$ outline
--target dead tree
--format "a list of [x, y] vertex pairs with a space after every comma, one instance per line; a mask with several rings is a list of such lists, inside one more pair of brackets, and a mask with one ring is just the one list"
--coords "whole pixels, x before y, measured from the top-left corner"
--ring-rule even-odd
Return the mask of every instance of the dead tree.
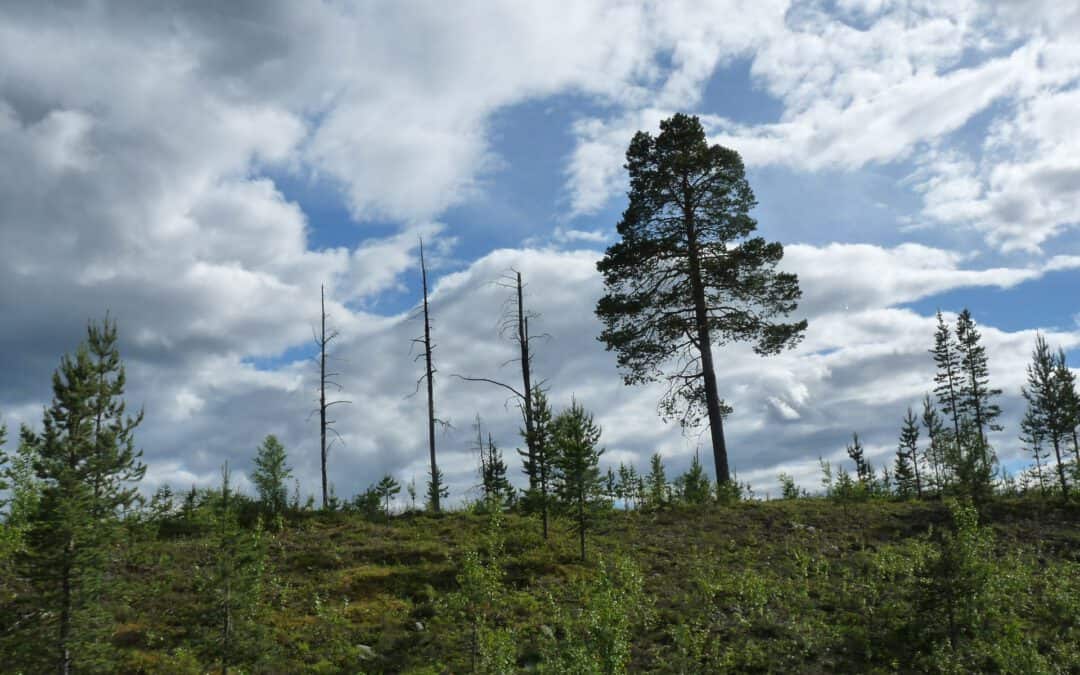
[[[516, 298], [517, 340], [519, 347], [523, 386], [523, 402], [522, 409], [526, 433], [526, 440], [529, 462], [536, 462], [534, 434], [531, 377], [531, 360], [528, 327], [528, 317], [524, 311], [522, 275], [519, 271], [514, 270]], [[529, 471], [529, 490], [535, 490], [536, 484], [535, 472]]]
[[[332, 329], [328, 334], [326, 325], [327, 315], [325, 308], [325, 287], [320, 285], [320, 332], [313, 336], [315, 344], [319, 351], [318, 358], [320, 371], [318, 412], [320, 416], [320, 448], [322, 503], [324, 509], [329, 508], [329, 498], [327, 474], [328, 451], [333, 442], [342, 440], [340, 435], [333, 426], [335, 421], [328, 418], [327, 413], [333, 405], [350, 403], [344, 400], [327, 401], [326, 390], [328, 384], [340, 392], [343, 388], [334, 378], [341, 374], [334, 372], [327, 372], [328, 347], [333, 340], [338, 337], [338, 332]], [[329, 446], [327, 440], [328, 432], [334, 435]]]
[[523, 434], [526, 446], [525, 462], [530, 494], [535, 494], [538, 489], [542, 491], [545, 539], [547, 535], [546, 480], [541, 481], [540, 476], [542, 469], [537, 447], [538, 437], [536, 428], [534, 400], [536, 389], [544, 383], [533, 385], [531, 340], [550, 337], [546, 335], [532, 336], [529, 330], [529, 319], [536, 316], [524, 308], [524, 282], [520, 271], [512, 269], [495, 283], [513, 292], [504, 305], [500, 327], [500, 335], [508, 336], [515, 342], [518, 356], [500, 364], [500, 368], [515, 362], [519, 363], [521, 370], [522, 385], [520, 390], [515, 386], [490, 378], [454, 375], [462, 380], [474, 382], [483, 382], [496, 385], [511, 393], [511, 397], [516, 400], [522, 415], [524, 426]]
[[412, 341], [422, 346], [423, 352], [416, 357], [425, 359], [425, 373], [417, 382], [417, 387], [426, 378], [428, 409], [428, 435], [430, 462], [429, 500], [433, 512], [440, 512], [440, 498], [445, 494], [442, 484], [442, 475], [437, 466], [435, 435], [435, 427], [438, 420], [435, 415], [433, 377], [435, 373], [432, 356], [434, 347], [431, 338], [431, 328], [426, 265], [423, 248], [422, 237], [419, 241], [419, 248], [422, 288], [422, 308], [424, 327], [423, 336]]

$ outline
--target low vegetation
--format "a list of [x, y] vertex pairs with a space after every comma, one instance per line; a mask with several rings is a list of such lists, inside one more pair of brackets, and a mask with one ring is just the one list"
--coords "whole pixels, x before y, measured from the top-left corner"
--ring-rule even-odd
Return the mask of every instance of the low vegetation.
[[[574, 519], [557, 517], [545, 543], [537, 517], [476, 508], [437, 515], [409, 511], [386, 522], [382, 512], [290, 510], [274, 532], [261, 527], [258, 502], [216, 489], [177, 499], [163, 493], [124, 520], [124, 535], [110, 547], [105, 573], [109, 585], [92, 617], [96, 646], [73, 652], [77, 672], [198, 673], [230, 667], [233, 672], [581, 673], [660, 672], [1076, 672], [1080, 651], [1080, 507], [1031, 497], [998, 498], [984, 505], [982, 516], [964, 502], [869, 499], [856, 504], [821, 498], [672, 506], [634, 511], [607, 511], [595, 520], [589, 560], [582, 564]], [[0, 651], [8, 672], [40, 672], [55, 640], [40, 631], [32, 588], [7, 566], [3, 582]]]

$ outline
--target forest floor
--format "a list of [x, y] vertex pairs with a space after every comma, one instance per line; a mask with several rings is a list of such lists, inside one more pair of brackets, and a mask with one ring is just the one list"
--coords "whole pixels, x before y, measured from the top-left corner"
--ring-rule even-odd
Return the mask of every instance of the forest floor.
[[[949, 509], [940, 501], [874, 501], [844, 504], [810, 498], [610, 513], [588, 535], [588, 562], [578, 560], [577, 539], [566, 520], [554, 520], [550, 540], [544, 542], [537, 518], [506, 513], [497, 524], [485, 513], [404, 514], [386, 523], [371, 522], [354, 513], [303, 513], [288, 519], [280, 531], [266, 533], [266, 566], [256, 608], [234, 616], [235, 672], [447, 672], [547, 670], [589, 672], [617, 672], [620, 660], [632, 672], [884, 672], [986, 668], [1027, 672], [1080, 672], [1080, 507], [1044, 501], [998, 500], [982, 509], [984, 552], [949, 568], [943, 561], [941, 535], [953, 527]], [[109, 637], [116, 670], [127, 672], [201, 672], [218, 666], [215, 600], [197, 580], [213, 556], [205, 533], [163, 528], [149, 539], [131, 541], [121, 556], [123, 583], [105, 607], [115, 621]], [[480, 569], [496, 569], [494, 577], [462, 579], [469, 551], [479, 551]], [[950, 587], [972, 597], [950, 597]]]

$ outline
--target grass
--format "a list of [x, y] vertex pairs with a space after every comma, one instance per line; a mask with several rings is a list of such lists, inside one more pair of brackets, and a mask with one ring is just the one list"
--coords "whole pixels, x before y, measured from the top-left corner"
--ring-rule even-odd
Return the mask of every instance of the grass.
[[[551, 541], [543, 542], [538, 520], [510, 513], [494, 536], [487, 515], [461, 512], [436, 516], [413, 513], [379, 524], [349, 513], [303, 513], [289, 520], [282, 531], [269, 534], [260, 612], [249, 628], [246, 664], [233, 672], [412, 673], [470, 672], [479, 649], [510, 650], [514, 670], [528, 670], [581, 650], [579, 673], [611, 671], [578, 635], [608, 635], [626, 642], [630, 672], [955, 672], [988, 667], [1019, 672], [1080, 672], [1080, 507], [1019, 499], [995, 501], [984, 509], [985, 536], [994, 554], [977, 563], [989, 566], [986, 606], [952, 642], [933, 632], [933, 608], [926, 608], [928, 578], [953, 521], [944, 503], [879, 501], [840, 505], [820, 498], [663, 509], [655, 512], [612, 512], [590, 534], [590, 562], [580, 564], [569, 524], [557, 520]], [[105, 597], [110, 671], [200, 673], [216, 667], [214, 633], [207, 630], [206, 594], [195, 573], [211, 553], [198, 531], [131, 539], [120, 556], [117, 591]], [[480, 618], [453, 609], [466, 553], [479, 549], [483, 562], [499, 571]], [[602, 581], [612, 561], [626, 561], [640, 576], [640, 592], [611, 593], [624, 581]], [[986, 644], [1012, 651], [988, 657]], [[501, 542], [502, 552], [492, 559], [493, 536]]]

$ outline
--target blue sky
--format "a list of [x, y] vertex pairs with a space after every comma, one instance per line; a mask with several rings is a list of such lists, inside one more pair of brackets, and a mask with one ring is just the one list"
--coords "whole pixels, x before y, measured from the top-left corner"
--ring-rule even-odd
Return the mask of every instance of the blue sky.
[[315, 489], [317, 430], [308, 416], [313, 394], [311, 326], [318, 318], [318, 288], [325, 283], [349, 407], [338, 409], [345, 442], [332, 457], [339, 494], [353, 494], [389, 471], [406, 481], [425, 472], [423, 401], [410, 395], [419, 372], [408, 349], [420, 326], [409, 317], [419, 298], [417, 239], [423, 236], [430, 260], [439, 362], [438, 406], [455, 425], [439, 437], [455, 496], [467, 499], [475, 481], [468, 426], [478, 412], [511, 458], [519, 423], [499, 392], [456, 382], [450, 374], [513, 377], [499, 366], [511, 347], [496, 330], [505, 291], [493, 283], [510, 267], [524, 271], [537, 328], [552, 335], [539, 349], [537, 367], [558, 406], [577, 396], [598, 414], [610, 460], [645, 464], [654, 450], [678, 473], [707, 438], [663, 423], [656, 414], [657, 387], [624, 387], [613, 359], [596, 340], [597, 258], [613, 240], [627, 189], [622, 157], [632, 135], [679, 111], [700, 115], [711, 140], [739, 150], [758, 200], [759, 231], [786, 245], [785, 266], [800, 275], [809, 330], [801, 348], [764, 361], [738, 346], [721, 350], [721, 393], [736, 408], [727, 427], [733, 463], [760, 494], [774, 491], [781, 470], [815, 488], [818, 456], [840, 459], [852, 431], [859, 431], [876, 463], [890, 462], [903, 411], [919, 402], [933, 375], [928, 355], [935, 313], [971, 308], [983, 331], [1006, 418], [994, 446], [1010, 466], [1023, 460], [1016, 433], [1024, 366], [1038, 330], [1073, 354], [1080, 342], [1073, 299], [1080, 272], [1080, 151], [1073, 125], [1080, 102], [1080, 13], [1066, 2], [894, 2], [890, 0], [623, 3], [594, 0], [578, 3], [458, 3], [450, 13], [419, 3], [262, 3], [211, 8], [11, 3], [0, 11], [0, 297], [0, 369], [0, 418], [36, 425], [59, 353], [78, 344], [82, 322], [110, 311], [119, 318], [133, 401], [148, 410], [139, 438], [149, 466], [147, 484], [212, 484], [225, 458], [243, 475], [254, 449], [267, 432], [283, 438], [305, 491]]

